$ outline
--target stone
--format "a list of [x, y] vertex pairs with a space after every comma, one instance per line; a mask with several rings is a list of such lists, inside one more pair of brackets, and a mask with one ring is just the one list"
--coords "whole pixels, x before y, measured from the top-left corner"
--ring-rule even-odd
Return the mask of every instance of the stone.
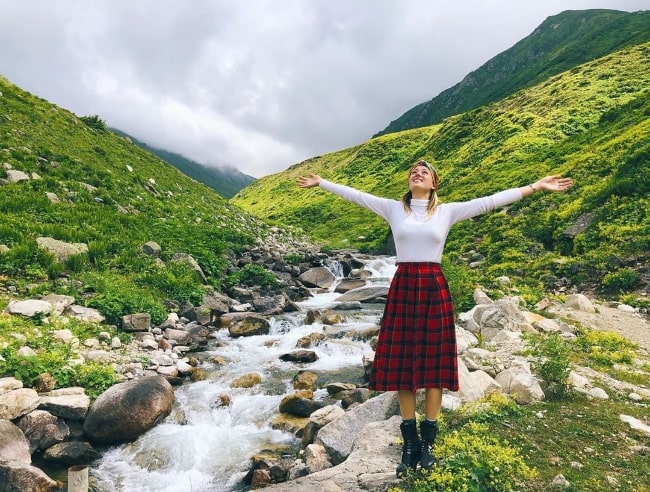
[[92, 443], [109, 444], [131, 441], [163, 420], [171, 411], [174, 400], [174, 393], [171, 384], [161, 375], [144, 377], [116, 384], [109, 388], [97, 398], [89, 410], [84, 423], [84, 431]]
[[38, 408], [49, 412], [56, 416], [67, 419], [76, 420], [83, 420], [86, 416], [90, 403], [90, 399], [85, 393], [85, 389], [78, 387], [72, 387], [59, 390], [55, 390], [41, 396], [40, 403]]
[[566, 296], [565, 305], [567, 307], [579, 311], [590, 313], [595, 313], [595, 308], [589, 299], [585, 295], [581, 294], [572, 294]]
[[61, 490], [60, 484], [48, 476], [45, 472], [34, 466], [16, 461], [0, 461], [0, 490], [10, 492], [36, 491], [41, 492], [45, 492]]
[[34, 410], [38, 407], [41, 400], [37, 392], [30, 388], [18, 388], [11, 391], [0, 393], [0, 419], [12, 420], [27, 414]]
[[27, 438], [23, 433], [20, 428], [8, 420], [1, 419], [0, 422], [0, 462], [7, 461], [14, 461], [26, 464], [31, 464], [31, 457], [30, 444]]
[[315, 267], [306, 271], [299, 276], [299, 280], [308, 287], [328, 288], [334, 283], [335, 277], [333, 273], [324, 267]]
[[388, 287], [376, 286], [369, 286], [367, 287], [363, 287], [351, 290], [340, 296], [334, 299], [337, 302], [351, 302], [355, 301], [364, 302], [379, 302], [379, 298], [384, 298], [388, 293]]
[[49, 302], [41, 300], [29, 299], [30, 300], [10, 301], [4, 311], [13, 315], [21, 315], [30, 318], [32, 318], [38, 315], [47, 315], [51, 313], [53, 309], [51, 304]]
[[397, 392], [385, 392], [348, 411], [343, 415], [320, 429], [314, 442], [324, 446], [331, 458], [332, 464], [341, 464], [350, 454], [357, 438], [362, 432], [366, 425], [372, 422], [382, 421], [398, 413]]
[[35, 239], [38, 247], [51, 253], [56, 257], [57, 261], [62, 263], [66, 261], [70, 256], [86, 254], [88, 253], [88, 245], [84, 243], [69, 243], [49, 237], [39, 237]]
[[270, 331], [270, 322], [264, 318], [257, 316], [247, 315], [228, 327], [229, 332], [232, 337], [259, 335], [267, 335]]

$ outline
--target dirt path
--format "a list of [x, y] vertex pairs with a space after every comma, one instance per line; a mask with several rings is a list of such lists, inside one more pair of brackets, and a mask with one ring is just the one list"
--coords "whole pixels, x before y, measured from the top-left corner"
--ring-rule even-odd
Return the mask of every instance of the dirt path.
[[623, 311], [619, 309], [594, 303], [597, 313], [590, 313], [568, 309], [563, 309], [559, 314], [568, 318], [573, 319], [588, 327], [604, 331], [614, 331], [637, 344], [642, 348], [650, 351], [650, 322], [644, 317], [637, 313]]

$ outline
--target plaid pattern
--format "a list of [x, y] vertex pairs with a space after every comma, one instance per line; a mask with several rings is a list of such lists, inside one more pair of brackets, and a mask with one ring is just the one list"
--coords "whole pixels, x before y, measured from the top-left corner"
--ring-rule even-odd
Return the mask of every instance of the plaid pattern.
[[376, 352], [369, 380], [369, 388], [381, 391], [409, 390], [414, 392], [419, 388], [446, 388], [452, 391], [459, 391], [456, 338], [453, 303], [447, 283], [439, 263], [412, 262], [399, 264], [389, 290], [381, 325]]

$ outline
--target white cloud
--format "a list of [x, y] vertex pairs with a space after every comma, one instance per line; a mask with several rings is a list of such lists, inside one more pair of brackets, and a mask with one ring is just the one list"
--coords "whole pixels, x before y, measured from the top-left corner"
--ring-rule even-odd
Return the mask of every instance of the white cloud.
[[567, 9], [606, 8], [632, 11], [646, 8], [647, 0], [602, 0], [523, 2], [516, 0], [460, 0], [454, 3], [425, 0], [246, 0], [203, 0], [197, 3], [174, 0], [135, 0], [127, 2], [68, 0], [0, 0], [0, 45], [11, 48], [0, 50], [1, 74], [19, 86], [81, 115], [97, 114], [108, 123], [148, 143], [210, 165], [234, 165], [247, 174], [261, 176], [282, 170], [301, 160], [363, 142], [411, 107], [431, 98], [457, 82], [470, 71], [532, 32], [545, 18]]

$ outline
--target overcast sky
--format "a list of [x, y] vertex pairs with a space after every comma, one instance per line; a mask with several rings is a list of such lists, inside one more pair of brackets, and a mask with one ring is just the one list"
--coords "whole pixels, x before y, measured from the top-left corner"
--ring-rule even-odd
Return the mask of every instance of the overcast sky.
[[545, 18], [568, 9], [606, 8], [629, 11], [649, 9], [649, 0], [199, 0], [0, 0], [0, 75], [24, 89], [80, 116], [92, 115], [150, 145], [181, 154], [208, 166], [233, 166], [255, 178], [275, 173], [307, 158], [361, 144], [413, 106], [430, 99], [461, 80], [468, 73], [530, 34]]

